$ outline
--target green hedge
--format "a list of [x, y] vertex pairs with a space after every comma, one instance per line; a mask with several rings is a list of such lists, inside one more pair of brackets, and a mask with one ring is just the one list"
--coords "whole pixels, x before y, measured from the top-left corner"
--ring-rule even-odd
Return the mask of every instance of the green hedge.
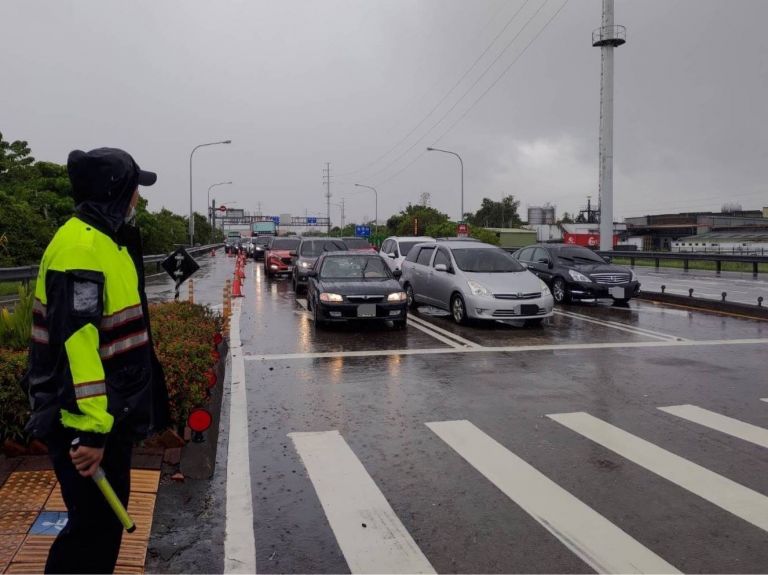
[[[190, 410], [207, 402], [209, 382], [207, 372], [213, 369], [216, 359], [214, 336], [221, 331], [221, 318], [206, 307], [186, 302], [172, 302], [150, 306], [152, 331], [158, 358], [163, 366], [169, 391], [172, 426], [179, 430], [183, 428]], [[23, 430], [29, 416], [29, 404], [19, 385], [19, 381], [25, 372], [27, 363], [27, 351], [0, 347], [0, 440], [7, 438], [23, 442], [28, 440]]]

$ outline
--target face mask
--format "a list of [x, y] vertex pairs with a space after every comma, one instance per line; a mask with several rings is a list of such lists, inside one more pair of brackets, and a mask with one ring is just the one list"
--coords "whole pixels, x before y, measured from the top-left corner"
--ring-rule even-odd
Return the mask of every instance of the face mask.
[[126, 216], [125, 215], [124, 221], [126, 224], [131, 225], [134, 223], [136, 215], [136, 208], [135, 206], [130, 208], [130, 210]]

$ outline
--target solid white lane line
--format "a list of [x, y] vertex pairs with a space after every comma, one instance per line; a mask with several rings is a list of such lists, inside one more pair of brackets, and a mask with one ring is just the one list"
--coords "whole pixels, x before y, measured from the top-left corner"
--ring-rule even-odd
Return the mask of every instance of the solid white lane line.
[[255, 540], [253, 525], [253, 515], [249, 453], [248, 418], [245, 367], [240, 332], [241, 299], [233, 302], [230, 330], [231, 379], [230, 424], [228, 443], [226, 495], [226, 520], [224, 560], [224, 573], [256, 573]]
[[461, 348], [462, 346], [458, 343], [445, 337], [434, 331], [425, 327], [414, 321], [409, 316], [408, 320], [408, 326], [421, 331], [443, 343], [444, 343], [454, 348]]
[[635, 342], [621, 342], [578, 344], [554, 344], [519, 346], [482, 347], [410, 349], [373, 350], [298, 353], [261, 355], [245, 355], [244, 360], [249, 361], [273, 361], [280, 360], [334, 358], [343, 357], [359, 357], [427, 355], [475, 353], [509, 353], [547, 351], [623, 349], [682, 347], [701, 347], [739, 345], [768, 345], [768, 338], [751, 338], [752, 339], [716, 340], [653, 341]]
[[352, 573], [435, 573], [434, 569], [418, 547], [364, 467], [338, 431], [289, 433], [304, 464], [339, 545]]
[[469, 347], [483, 347], [478, 344], [445, 329], [439, 327], [434, 324], [412, 314], [409, 314], [408, 319], [416, 322], [428, 328], [449, 338], [453, 339], [462, 344]]
[[553, 313], [567, 317], [601, 325], [607, 327], [658, 339], [673, 341], [680, 341], [685, 339], [676, 336], [625, 324], [608, 320], [597, 319], [589, 316], [568, 311], [557, 310]]
[[766, 402], [768, 402], [768, 398], [761, 398], [761, 401]]
[[547, 416], [575, 432], [687, 490], [762, 529], [768, 531], [768, 497], [657, 446], [606, 422], [583, 412], [551, 414]]
[[689, 404], [657, 408], [660, 410], [698, 424], [721, 432], [763, 447], [768, 447], [768, 429], [767, 429]]
[[677, 569], [630, 536], [625, 532], [469, 422], [462, 420], [429, 423], [425, 424], [469, 463], [581, 559], [599, 573], [680, 573]]

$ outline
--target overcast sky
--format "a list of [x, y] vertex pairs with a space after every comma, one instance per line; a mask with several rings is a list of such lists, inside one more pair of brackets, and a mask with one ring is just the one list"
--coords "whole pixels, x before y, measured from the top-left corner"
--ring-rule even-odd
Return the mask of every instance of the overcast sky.
[[[233, 144], [201, 148], [194, 155], [194, 207], [203, 214], [209, 185], [232, 179], [233, 185], [214, 188], [215, 199], [265, 214], [324, 215], [323, 167], [331, 162], [333, 203], [345, 198], [347, 222], [373, 216], [373, 194], [353, 185], [357, 182], [378, 187], [380, 222], [428, 192], [433, 206], [456, 218], [459, 211], [460, 181], [458, 161], [454, 157], [424, 150], [429, 144], [459, 152], [465, 165], [465, 211], [477, 209], [482, 198], [514, 194], [524, 208], [552, 202], [559, 213], [578, 211], [590, 194], [597, 199], [600, 77], [600, 50], [591, 46], [591, 31], [600, 26], [601, 0], [324, 0], [320, 1], [2, 0], [0, 7], [1, 68], [0, 129], [6, 139], [27, 139], [37, 159], [65, 163], [69, 150], [113, 146], [127, 149], [142, 167], [159, 172], [158, 184], [144, 192], [153, 210], [164, 207], [186, 215], [189, 204], [189, 153], [198, 144], [229, 138]], [[738, 201], [746, 209], [768, 205], [768, 2], [761, 0], [616, 0], [616, 23], [626, 25], [628, 42], [615, 54], [615, 219], [664, 211], [718, 210], [725, 201]], [[339, 222], [339, 208], [331, 208], [334, 223]]]

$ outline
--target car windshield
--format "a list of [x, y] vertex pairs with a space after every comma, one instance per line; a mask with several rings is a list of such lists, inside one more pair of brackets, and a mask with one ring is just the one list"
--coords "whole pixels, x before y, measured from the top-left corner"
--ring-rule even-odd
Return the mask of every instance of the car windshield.
[[519, 272], [526, 269], [508, 253], [500, 249], [486, 248], [464, 248], [451, 250], [457, 265], [459, 269], [466, 272], [485, 273], [502, 273]]
[[400, 255], [404, 257], [408, 254], [412, 247], [423, 242], [415, 241], [400, 241], [399, 243]]
[[573, 247], [566, 247], [557, 251], [557, 255], [558, 257], [567, 261], [582, 262], [605, 263], [605, 260], [597, 254], [587, 248]]
[[267, 237], [261, 237], [253, 240], [250, 240], [255, 244], [257, 244], [263, 246], [269, 245], [268, 244], [271, 238]]
[[325, 259], [319, 274], [321, 279], [379, 279], [392, 277], [389, 269], [381, 257], [373, 255], [367, 256], [329, 257]]
[[275, 239], [272, 241], [271, 248], [273, 250], [295, 250], [298, 246], [301, 240], [295, 239], [284, 239]]
[[365, 239], [361, 238], [350, 238], [348, 239], [344, 239], [344, 243], [346, 244], [349, 249], [370, 249], [370, 244]]
[[320, 239], [302, 242], [300, 250], [300, 255], [306, 257], [316, 257], [324, 252], [339, 251], [347, 251], [346, 245], [341, 240]]

